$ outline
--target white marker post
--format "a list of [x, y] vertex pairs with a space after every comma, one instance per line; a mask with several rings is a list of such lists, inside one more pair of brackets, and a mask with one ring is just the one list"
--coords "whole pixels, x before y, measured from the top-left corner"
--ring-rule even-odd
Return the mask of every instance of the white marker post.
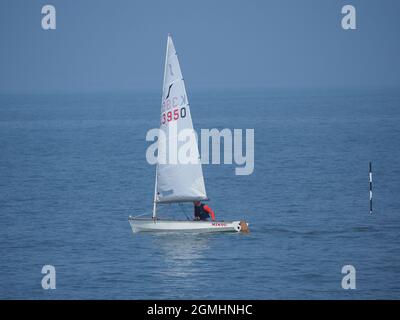
[[373, 163], [369, 162], [369, 185], [370, 201], [370, 214], [372, 214], [372, 164]]

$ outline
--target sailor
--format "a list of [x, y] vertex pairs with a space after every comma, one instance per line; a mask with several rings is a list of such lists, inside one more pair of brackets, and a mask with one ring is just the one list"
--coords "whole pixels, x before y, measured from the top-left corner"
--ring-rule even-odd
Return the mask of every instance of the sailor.
[[208, 219], [210, 216], [212, 220], [215, 221], [215, 216], [213, 210], [207, 205], [203, 204], [199, 201], [195, 201], [194, 204], [194, 220], [208, 220]]

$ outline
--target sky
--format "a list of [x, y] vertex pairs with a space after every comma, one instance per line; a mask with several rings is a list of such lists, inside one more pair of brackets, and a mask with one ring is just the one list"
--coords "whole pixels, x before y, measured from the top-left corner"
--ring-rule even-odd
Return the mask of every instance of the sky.
[[[394, 0], [240, 0], [203, 0], [199, 1], [181, 0], [158, 1], [154, 0], [82, 0], [78, 1], [58, 0], [0, 0], [0, 93], [120, 92], [133, 92], [139, 90], [161, 90], [167, 37], [168, 31], [172, 33], [186, 83], [192, 88], [289, 87], [339, 86], [400, 86], [400, 1]], [[341, 26], [342, 6], [350, 4], [356, 8], [357, 30], [343, 30]], [[43, 30], [41, 26], [42, 15], [41, 10], [46, 3], [56, 7], [56, 30]]]

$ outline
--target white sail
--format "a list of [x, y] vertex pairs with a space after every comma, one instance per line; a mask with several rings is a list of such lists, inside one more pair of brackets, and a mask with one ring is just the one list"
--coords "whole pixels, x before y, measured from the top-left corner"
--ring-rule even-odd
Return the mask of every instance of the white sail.
[[[178, 59], [172, 39], [168, 34], [164, 74], [164, 78], [161, 111], [160, 128], [164, 133], [165, 139], [158, 139], [158, 161], [156, 177], [156, 187], [155, 202], [179, 202], [201, 200], [207, 199], [198, 147], [196, 139], [188, 139], [185, 141], [178, 141], [177, 137], [182, 131], [186, 132], [191, 131], [195, 137], [191, 115], [184, 83]], [[188, 163], [181, 163], [177, 152], [184, 145], [186, 149], [191, 150], [191, 161]], [[161, 156], [165, 156], [165, 161], [161, 161]]]

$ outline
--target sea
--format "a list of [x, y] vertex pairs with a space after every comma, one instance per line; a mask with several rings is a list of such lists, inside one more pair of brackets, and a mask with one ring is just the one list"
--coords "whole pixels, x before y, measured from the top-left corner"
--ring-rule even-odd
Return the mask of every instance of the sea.
[[[386, 87], [336, 88], [289, 88], [201, 89], [188, 93], [195, 129], [254, 129], [254, 172], [249, 175], [235, 175], [238, 164], [209, 164], [202, 167], [210, 206], [220, 220], [244, 219], [249, 223], [250, 233], [193, 234], [181, 233], [133, 233], [128, 222], [129, 215], [151, 214], [154, 191], [155, 167], [146, 161], [146, 150], [152, 143], [145, 140], [148, 130], [159, 127], [160, 92], [60, 94], [0, 94], [0, 299], [370, 299], [400, 299], [400, 89]], [[193, 214], [192, 204], [158, 206], [160, 215], [182, 219]], [[46, 274], [41, 272], [46, 264], [54, 267], [55, 289], [44, 289], [42, 283]], [[369, 161], [373, 172], [373, 213], [369, 211]]]

